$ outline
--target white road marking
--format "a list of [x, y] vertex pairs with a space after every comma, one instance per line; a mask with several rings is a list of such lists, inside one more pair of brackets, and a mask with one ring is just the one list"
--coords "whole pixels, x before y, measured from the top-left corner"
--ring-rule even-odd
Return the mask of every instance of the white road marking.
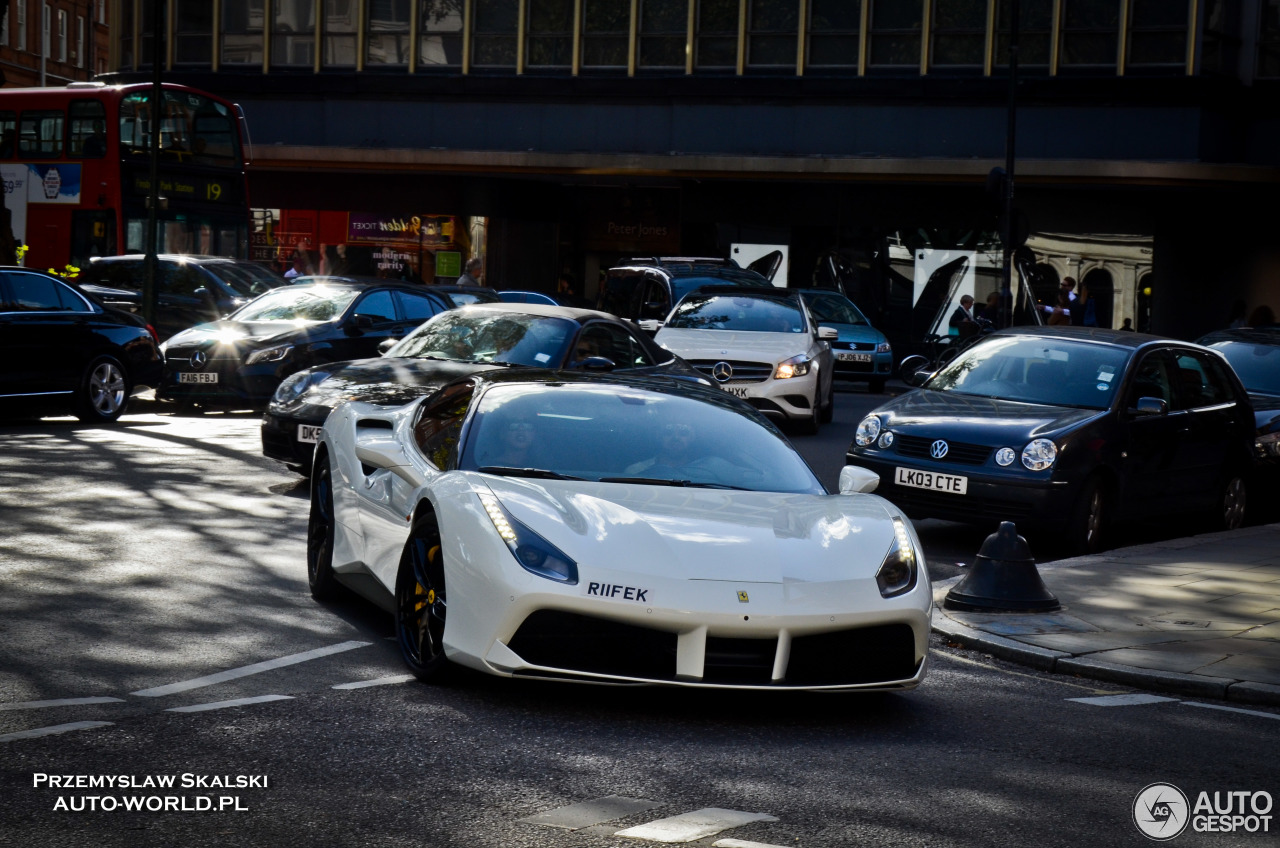
[[0, 742], [6, 742], [60, 734], [77, 730], [88, 729], [112, 725], [114, 722], [86, 721], [76, 722], [0, 735]]
[[165, 710], [173, 712], [188, 713], [214, 710], [252, 704], [292, 699], [292, 696], [274, 695], [264, 695], [262, 696], [251, 697], [172, 708]]
[[1109, 707], [1151, 704], [1163, 702], [1177, 701], [1178, 699], [1139, 693], [1124, 694], [1095, 697], [1069, 698], [1065, 700], [1097, 706]]
[[347, 642], [237, 668], [190, 680], [137, 691], [129, 694], [141, 697], [159, 697], [195, 689], [276, 669], [370, 645], [371, 643], [358, 641]]
[[781, 846], [765, 843], [727, 838], [712, 843], [712, 848], [788, 848], [785, 846]]
[[662, 806], [661, 802], [611, 795], [589, 801], [569, 805], [520, 819], [519, 822], [540, 826], [557, 828], [574, 831], [615, 820]]
[[99, 704], [107, 703], [124, 702], [124, 699], [118, 698], [101, 696], [103, 697], [88, 697], [46, 700], [0, 704], [0, 711], [7, 711], [31, 709], [38, 709], [65, 706]]
[[1184, 705], [1196, 707], [1220, 710], [1248, 715], [1280, 720], [1280, 715], [1265, 712], [1232, 707], [1186, 701]]
[[414, 675], [399, 675], [361, 681], [339, 684], [330, 687], [336, 690], [350, 690], [377, 686], [398, 684], [410, 681], [414, 679]]
[[760, 821], [777, 821], [777, 818], [766, 814], [737, 811], [718, 808], [706, 808], [655, 821], [618, 831], [614, 835], [619, 837], [648, 840], [665, 843], [685, 843], [711, 836], [724, 830]]

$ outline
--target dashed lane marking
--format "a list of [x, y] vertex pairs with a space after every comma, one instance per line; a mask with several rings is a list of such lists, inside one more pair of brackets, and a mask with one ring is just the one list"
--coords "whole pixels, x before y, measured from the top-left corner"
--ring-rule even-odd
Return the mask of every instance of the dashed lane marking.
[[1184, 705], [1230, 712], [1254, 716], [1267, 718], [1275, 720], [1280, 720], [1280, 714], [1276, 714], [1259, 711], [1245, 709], [1218, 705], [1185, 701]]
[[113, 725], [113, 722], [91, 721], [81, 721], [11, 733], [0, 735], [0, 743], [18, 740], [37, 738], [45, 736], [54, 735], [80, 730]]
[[166, 711], [181, 713], [189, 713], [215, 710], [246, 705], [283, 700], [292, 700], [293, 696], [275, 695], [258, 696], [172, 708], [167, 709]]
[[962, 663], [976, 666], [1006, 675], [1023, 677], [1029, 679], [1086, 690], [1098, 695], [1122, 694], [1129, 690], [1104, 690], [1093, 687], [1056, 679], [1050, 676], [1040, 676], [1013, 671], [995, 666], [955, 654], [935, 650], [930, 652], [931, 657], [940, 657]]
[[760, 821], [777, 822], [777, 818], [768, 814], [737, 811], [718, 808], [706, 808], [655, 821], [618, 831], [614, 835], [618, 837], [647, 840], [664, 843], [686, 843], [712, 836], [725, 830]]
[[233, 669], [194, 679], [137, 691], [129, 694], [141, 697], [159, 697], [204, 687], [284, 667], [367, 646], [373, 643], [359, 641], [350, 641]]
[[54, 707], [114, 703], [123, 703], [124, 699], [113, 697], [100, 696], [102, 697], [86, 697], [46, 700], [0, 704], [0, 711], [8, 711], [50, 708]]
[[1131, 706], [1164, 702], [1177, 701], [1178, 699], [1139, 693], [1121, 694], [1095, 697], [1067, 698], [1068, 701], [1103, 707]]
[[618, 819], [662, 806], [661, 802], [611, 795], [605, 797], [562, 807], [517, 820], [524, 823], [570, 830], [578, 830]]
[[378, 686], [399, 684], [413, 680], [414, 676], [410, 674], [398, 675], [334, 685], [330, 688], [337, 690], [350, 690]]

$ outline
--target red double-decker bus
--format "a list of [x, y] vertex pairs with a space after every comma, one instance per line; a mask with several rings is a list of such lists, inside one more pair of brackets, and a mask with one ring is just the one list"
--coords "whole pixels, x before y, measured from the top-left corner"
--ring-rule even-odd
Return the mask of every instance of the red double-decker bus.
[[24, 264], [39, 268], [83, 267], [91, 257], [146, 252], [152, 126], [159, 127], [161, 146], [159, 165], [160, 195], [157, 252], [199, 254], [247, 258], [250, 221], [246, 175], [246, 139], [240, 107], [208, 93], [176, 84], [164, 84], [161, 109], [153, 110], [151, 84], [111, 85], [82, 81], [62, 87], [0, 89], [0, 172], [15, 241], [28, 247]]

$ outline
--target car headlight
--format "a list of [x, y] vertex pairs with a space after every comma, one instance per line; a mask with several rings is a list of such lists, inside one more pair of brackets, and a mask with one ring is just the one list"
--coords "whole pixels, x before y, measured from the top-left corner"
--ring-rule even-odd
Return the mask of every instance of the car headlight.
[[1259, 435], [1255, 440], [1255, 448], [1259, 458], [1280, 457], [1280, 432]]
[[903, 520], [895, 518], [893, 522], [895, 536], [893, 544], [876, 575], [877, 583], [882, 597], [889, 598], [903, 594], [911, 590], [916, 584], [918, 569], [917, 555], [909, 533]]
[[774, 375], [774, 379], [785, 379], [803, 376], [809, 373], [811, 361], [807, 355], [798, 355], [782, 362], [776, 368]]
[[276, 362], [282, 360], [293, 350], [293, 344], [286, 344], [262, 349], [249, 354], [245, 360], [245, 365], [251, 365], [266, 362]]
[[880, 433], [882, 426], [880, 419], [874, 415], [869, 415], [862, 420], [858, 426], [855, 435], [855, 444], [864, 447], [869, 445], [874, 442]]
[[509, 515], [496, 497], [483, 492], [479, 497], [496, 530], [521, 566], [532, 573], [545, 578], [572, 585], [578, 583], [578, 574], [575, 562], [532, 530]]
[[886, 342], [882, 342], [876, 345], [876, 353], [891, 353], [892, 349], [890, 343]]
[[1021, 457], [1024, 467], [1032, 471], [1041, 471], [1050, 468], [1056, 460], [1057, 448], [1053, 441], [1046, 439], [1036, 439], [1023, 448]]
[[329, 372], [321, 370], [309, 370], [296, 373], [285, 379], [279, 386], [271, 399], [271, 403], [275, 405], [287, 405], [297, 400], [311, 388], [329, 377]]

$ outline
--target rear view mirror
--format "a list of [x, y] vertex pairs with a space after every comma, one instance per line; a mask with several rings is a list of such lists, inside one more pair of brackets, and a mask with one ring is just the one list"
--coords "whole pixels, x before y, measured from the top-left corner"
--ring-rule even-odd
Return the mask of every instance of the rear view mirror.
[[373, 319], [367, 315], [356, 314], [346, 325], [347, 332], [352, 335], [359, 335], [372, 329], [374, 325]]
[[1164, 415], [1168, 413], [1168, 403], [1164, 400], [1160, 398], [1148, 397], [1139, 397], [1133, 411], [1137, 417], [1147, 417]]
[[925, 368], [912, 371], [904, 371], [900, 378], [908, 385], [914, 387], [920, 387], [932, 376], [932, 372]]
[[616, 366], [613, 360], [600, 356], [589, 356], [580, 362], [580, 366], [583, 370], [606, 372], [614, 370]]
[[872, 471], [858, 466], [847, 465], [841, 469], [839, 477], [839, 494], [871, 493], [878, 487], [879, 475]]
[[380, 342], [377, 348], [380, 355], [384, 355], [393, 347], [398, 343], [399, 339], [392, 338], [388, 338]]
[[829, 341], [838, 339], [839, 333], [836, 328], [827, 326], [819, 326], [817, 333], [817, 338], [820, 340], [825, 340]]
[[637, 322], [642, 331], [650, 334], [654, 334], [662, 328], [664, 322], [657, 320], [649, 319], [645, 319]]

